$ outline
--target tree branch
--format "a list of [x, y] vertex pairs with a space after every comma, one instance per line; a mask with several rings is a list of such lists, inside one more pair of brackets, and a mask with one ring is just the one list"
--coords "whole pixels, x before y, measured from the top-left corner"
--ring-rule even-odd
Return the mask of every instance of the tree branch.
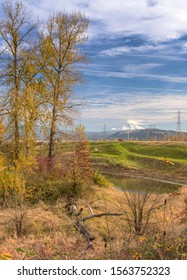
[[120, 213], [99, 213], [101, 214], [96, 214], [83, 218], [82, 219], [83, 222], [90, 219], [104, 216], [121, 216], [124, 214]]

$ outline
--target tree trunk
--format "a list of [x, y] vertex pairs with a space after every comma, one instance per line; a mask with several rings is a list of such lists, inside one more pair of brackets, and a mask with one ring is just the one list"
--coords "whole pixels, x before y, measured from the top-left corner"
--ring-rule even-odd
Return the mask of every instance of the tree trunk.
[[51, 160], [54, 156], [55, 150], [55, 143], [56, 127], [56, 105], [53, 106], [52, 116], [51, 127], [50, 132], [49, 147], [49, 151], [48, 155]]
[[19, 139], [20, 141], [19, 137], [20, 139], [19, 131], [18, 116], [17, 111], [14, 117], [14, 130], [15, 128], [14, 135], [14, 156], [16, 160], [19, 158], [20, 147], [20, 143]]

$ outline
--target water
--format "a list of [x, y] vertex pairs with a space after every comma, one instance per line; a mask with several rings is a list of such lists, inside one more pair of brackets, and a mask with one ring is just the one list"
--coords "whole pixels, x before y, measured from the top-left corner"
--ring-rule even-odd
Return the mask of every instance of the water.
[[111, 182], [119, 189], [119, 188], [127, 191], [134, 192], [140, 191], [141, 192], [162, 194], [167, 193], [171, 193], [177, 191], [179, 191], [181, 186], [173, 183], [170, 183], [161, 181], [157, 181], [153, 179], [138, 178], [126, 177], [119, 175], [106, 175], [105, 173], [105, 177]]

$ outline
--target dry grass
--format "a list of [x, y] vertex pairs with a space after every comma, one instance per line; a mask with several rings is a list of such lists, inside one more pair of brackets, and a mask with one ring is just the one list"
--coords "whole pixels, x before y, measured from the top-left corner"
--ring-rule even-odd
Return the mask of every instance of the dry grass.
[[[76, 217], [68, 216], [64, 207], [66, 202], [62, 200], [52, 206], [48, 206], [43, 203], [39, 203], [36, 207], [28, 209], [24, 226], [24, 236], [16, 237], [11, 214], [9, 209], [1, 209], [0, 214], [0, 252], [9, 252], [13, 257], [13, 259], [120, 259], [144, 258], [145, 256], [152, 258], [164, 258], [166, 252], [158, 252], [155, 243], [151, 238], [155, 238], [161, 243], [166, 242], [166, 239], [170, 240], [180, 235], [185, 230], [185, 225], [180, 223], [180, 213], [184, 205], [184, 198], [187, 193], [187, 188], [182, 188], [180, 194], [168, 195], [160, 195], [163, 201], [167, 199], [165, 209], [159, 209], [152, 218], [151, 222], [147, 229], [147, 233], [144, 236], [138, 237], [127, 231], [127, 225], [124, 216], [114, 217], [104, 217], [96, 218], [86, 221], [85, 225], [94, 236], [93, 248], [87, 248], [87, 243], [84, 237], [78, 233], [75, 227], [76, 221]], [[82, 217], [90, 216], [90, 211], [88, 205], [90, 205], [95, 214], [106, 212], [124, 212], [124, 193], [112, 187], [108, 188], [103, 188], [95, 186], [95, 192], [87, 199], [79, 200], [79, 207], [83, 208]], [[144, 252], [139, 252], [137, 248], [143, 248], [147, 246]], [[183, 259], [186, 256], [184, 252]]]

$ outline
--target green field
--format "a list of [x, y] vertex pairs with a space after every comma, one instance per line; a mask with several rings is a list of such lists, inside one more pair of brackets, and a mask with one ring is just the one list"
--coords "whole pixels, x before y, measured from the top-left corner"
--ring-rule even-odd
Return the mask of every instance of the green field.
[[167, 173], [169, 175], [176, 176], [183, 179], [187, 178], [187, 143], [155, 142], [92, 142], [91, 147], [93, 157], [96, 164], [100, 162], [107, 162], [113, 166], [117, 165], [119, 166], [138, 170], [145, 173], [149, 174], [149, 172]]

